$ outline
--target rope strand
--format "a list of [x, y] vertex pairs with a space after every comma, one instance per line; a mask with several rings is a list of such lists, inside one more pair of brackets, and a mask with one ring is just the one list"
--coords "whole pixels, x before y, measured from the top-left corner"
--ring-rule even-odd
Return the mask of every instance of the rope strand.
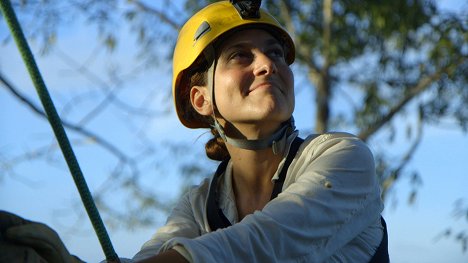
[[107, 261], [120, 261], [114, 250], [102, 220], [96, 207], [77, 160], [64, 129], [62, 123], [47, 89], [24, 35], [15, 13], [9, 0], [0, 0], [2, 13], [14, 39], [32, 80], [45, 111], [47, 115], [48, 119], [68, 166], [83, 203], [93, 226], [105, 255]]

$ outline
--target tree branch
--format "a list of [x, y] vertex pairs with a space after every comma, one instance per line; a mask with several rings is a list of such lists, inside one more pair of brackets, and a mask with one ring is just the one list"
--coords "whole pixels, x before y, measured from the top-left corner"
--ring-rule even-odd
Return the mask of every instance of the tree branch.
[[393, 185], [399, 178], [400, 174], [410, 161], [414, 155], [416, 151], [422, 140], [423, 134], [423, 115], [420, 113], [418, 120], [418, 124], [417, 135], [416, 139], [413, 142], [411, 146], [401, 160], [399, 164], [391, 173], [386, 179], [385, 177], [382, 183], [381, 182], [382, 188], [382, 199], [386, 200], [384, 199], [387, 193]]
[[101, 102], [96, 105], [93, 109], [89, 111], [78, 124], [82, 125], [87, 122], [91, 120], [93, 116], [95, 116], [102, 111], [111, 103], [115, 104], [129, 113], [134, 114], [141, 116], [150, 117], [157, 115], [158, 113], [147, 109], [130, 105], [118, 98], [118, 97], [115, 93], [121, 89], [118, 87], [112, 87], [109, 85], [102, 79], [87, 68], [86, 65], [81, 65], [76, 61], [64, 52], [58, 48], [55, 48], [55, 52], [61, 60], [71, 68], [79, 73], [91, 81], [100, 85], [102, 88], [104, 95], [104, 97]]
[[450, 74], [454, 72], [457, 66], [461, 64], [463, 60], [460, 60], [456, 62], [443, 68], [426, 77], [421, 78], [419, 82], [415, 86], [408, 88], [409, 92], [402, 99], [402, 100], [391, 108], [386, 115], [383, 116], [372, 124], [368, 125], [368, 128], [361, 131], [357, 136], [364, 141], [366, 141], [376, 132], [383, 126], [392, 120], [395, 115], [399, 113], [402, 109], [404, 107], [413, 99], [428, 88], [429, 88], [432, 83], [439, 79], [445, 73]]
[[172, 28], [178, 31], [180, 29], [180, 25], [173, 20], [167, 16], [165, 12], [157, 10], [140, 1], [136, 1], [131, 1], [134, 5], [142, 11], [149, 13], [152, 13], [161, 19], [161, 20]]
[[[111, 143], [103, 138], [92, 132], [77, 125], [71, 123], [65, 120], [61, 120], [64, 127], [74, 131], [84, 136], [89, 138], [94, 141], [122, 161], [129, 164], [134, 168], [134, 161]], [[44, 111], [31, 100], [22, 94], [5, 78], [0, 71], [0, 81], [7, 90], [11, 92], [14, 96], [25, 104], [34, 112], [45, 119], [48, 119]]]

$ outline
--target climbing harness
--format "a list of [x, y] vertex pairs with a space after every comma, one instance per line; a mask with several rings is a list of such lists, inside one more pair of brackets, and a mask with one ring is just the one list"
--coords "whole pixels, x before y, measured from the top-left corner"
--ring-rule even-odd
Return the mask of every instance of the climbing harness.
[[119, 258], [115, 252], [108, 235], [102, 220], [96, 207], [77, 160], [64, 129], [62, 123], [47, 89], [24, 35], [15, 13], [9, 0], [0, 0], [2, 13], [7, 23], [29, 73], [53, 130], [56, 138], [63, 154], [80, 195], [82, 201], [93, 226], [105, 255], [107, 261], [119, 262]]

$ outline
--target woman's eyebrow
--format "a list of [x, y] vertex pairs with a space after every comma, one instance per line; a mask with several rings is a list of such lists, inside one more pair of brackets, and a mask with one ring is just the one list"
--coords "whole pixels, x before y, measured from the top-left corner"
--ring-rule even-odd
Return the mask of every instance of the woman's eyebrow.
[[282, 46], [279, 40], [273, 37], [274, 38], [269, 38], [265, 43], [265, 44], [270, 45], [278, 45]]
[[[236, 43], [231, 45], [227, 43], [226, 44], [224, 48], [221, 48], [225, 51], [228, 51], [232, 49], [243, 48], [251, 48], [252, 46], [256, 46], [251, 41], [247, 40], [243, 41], [240, 41]], [[281, 46], [280, 42], [275, 38], [272, 37], [272, 38], [267, 39], [264, 43], [265, 45], [270, 46], [275, 45], [279, 45]]]
[[223, 48], [222, 46], [222, 50], [227, 51], [228, 51], [232, 49], [239, 49], [250, 48], [255, 45], [250, 41], [248, 40], [240, 40], [242, 41], [237, 41], [232, 44], [228, 42], [226, 43], [225, 44]]

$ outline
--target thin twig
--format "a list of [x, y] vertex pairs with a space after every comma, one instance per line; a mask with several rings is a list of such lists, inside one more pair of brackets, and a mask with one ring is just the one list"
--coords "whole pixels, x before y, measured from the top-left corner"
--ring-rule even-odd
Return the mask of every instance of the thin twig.
[[[110, 142], [106, 140], [98, 135], [80, 126], [73, 124], [65, 120], [61, 120], [64, 127], [74, 131], [84, 136], [89, 138], [95, 142], [100, 145], [114, 155], [118, 157], [118, 159], [122, 160], [128, 163], [133, 163], [134, 161], [119, 149]], [[7, 90], [11, 92], [14, 96], [25, 104], [34, 112], [45, 119], [47, 119], [47, 116], [44, 111], [31, 100], [21, 93], [5, 78], [0, 71], [0, 81]]]

